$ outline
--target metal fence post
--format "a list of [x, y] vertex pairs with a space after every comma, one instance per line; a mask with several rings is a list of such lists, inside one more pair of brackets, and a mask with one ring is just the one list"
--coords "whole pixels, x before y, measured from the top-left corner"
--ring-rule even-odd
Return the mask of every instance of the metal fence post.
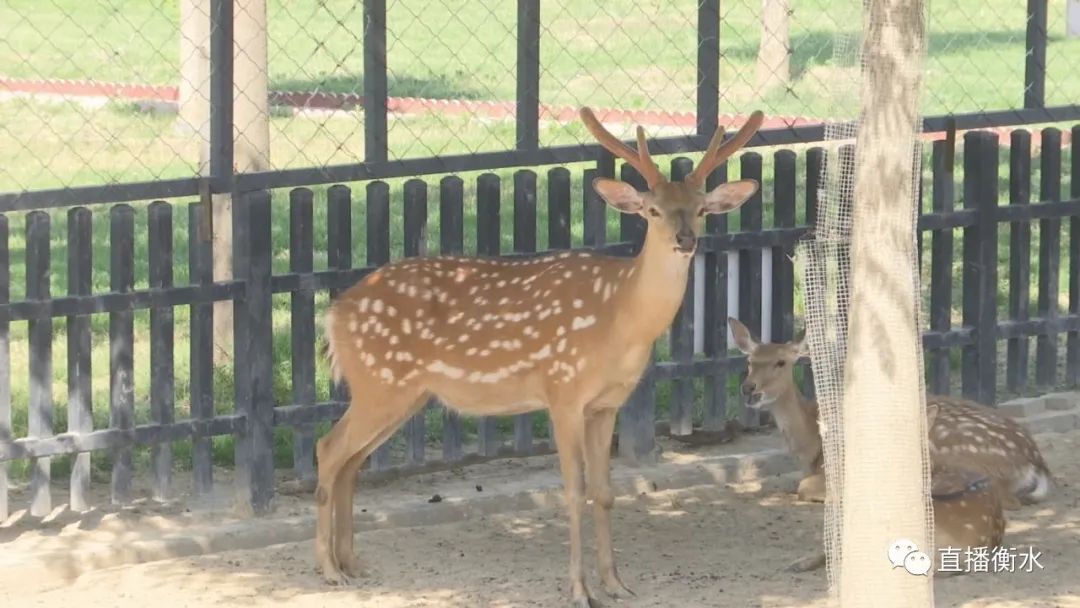
[[1024, 108], [1041, 108], [1045, 106], [1046, 54], [1048, 38], [1047, 36], [1048, 0], [1027, 0], [1027, 14], [1024, 95]]
[[363, 101], [365, 137], [365, 162], [385, 162], [388, 158], [387, 98], [388, 94], [387, 69], [387, 27], [386, 0], [364, 0], [363, 5], [364, 33], [364, 77], [363, 82], [364, 96]]

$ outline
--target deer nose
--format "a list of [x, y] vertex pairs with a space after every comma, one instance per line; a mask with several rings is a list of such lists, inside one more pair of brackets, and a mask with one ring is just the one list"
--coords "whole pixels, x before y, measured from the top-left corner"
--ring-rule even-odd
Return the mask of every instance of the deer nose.
[[741, 390], [744, 396], [748, 396], [754, 393], [756, 388], [754, 383], [749, 380], [745, 380], [741, 386]]
[[696, 244], [696, 236], [690, 230], [680, 230], [676, 235], [676, 242], [678, 247], [681, 251], [688, 252], [693, 250]]

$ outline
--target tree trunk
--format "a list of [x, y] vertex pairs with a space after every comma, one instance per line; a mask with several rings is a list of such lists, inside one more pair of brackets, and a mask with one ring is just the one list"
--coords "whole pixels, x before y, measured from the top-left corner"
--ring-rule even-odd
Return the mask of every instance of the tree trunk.
[[198, 158], [200, 175], [206, 172], [208, 164], [210, 94], [210, 0], [182, 0], [180, 7], [180, 74], [178, 108], [178, 116], [175, 126], [178, 134], [198, 142]]
[[851, 249], [851, 282], [848, 347], [844, 371], [842, 516], [839, 585], [839, 603], [846, 608], [909, 608], [933, 606], [932, 578], [890, 564], [886, 548], [899, 539], [911, 540], [926, 558], [910, 565], [933, 565], [936, 554], [930, 545], [932, 522], [928, 493], [928, 454], [917, 296], [918, 285], [915, 226], [916, 151], [925, 28], [921, 0], [870, 0], [864, 8], [862, 106], [857, 139]]
[[756, 85], [759, 93], [763, 94], [775, 88], [789, 86], [791, 78], [790, 69], [790, 34], [789, 30], [790, 14], [790, 0], [762, 0], [762, 28], [756, 67]]
[[[270, 169], [267, 19], [266, 0], [236, 0], [234, 10], [234, 168], [237, 173], [264, 171]], [[228, 194], [214, 195], [213, 206], [213, 232], [214, 277], [216, 281], [230, 280], [233, 276], [232, 201]], [[233, 302], [217, 302], [214, 313], [215, 363], [221, 364], [231, 360], [233, 353]]]

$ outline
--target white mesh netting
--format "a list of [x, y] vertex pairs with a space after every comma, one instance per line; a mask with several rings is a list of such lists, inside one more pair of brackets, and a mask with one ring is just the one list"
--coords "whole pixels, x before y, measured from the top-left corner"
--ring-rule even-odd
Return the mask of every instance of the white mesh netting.
[[801, 243], [798, 254], [803, 257], [807, 335], [820, 411], [828, 491], [825, 507], [824, 538], [831, 601], [842, 606], [933, 606], [932, 578], [910, 574], [904, 567], [894, 568], [887, 556], [888, 544], [897, 539], [909, 539], [933, 562], [933, 528], [919, 317], [916, 230], [920, 169], [920, 99], [926, 22], [923, 2], [910, 0], [843, 0], [853, 24], [862, 24], [862, 31], [840, 32], [834, 47], [833, 120], [826, 127], [826, 160], [823, 167], [817, 222], [812, 236]]

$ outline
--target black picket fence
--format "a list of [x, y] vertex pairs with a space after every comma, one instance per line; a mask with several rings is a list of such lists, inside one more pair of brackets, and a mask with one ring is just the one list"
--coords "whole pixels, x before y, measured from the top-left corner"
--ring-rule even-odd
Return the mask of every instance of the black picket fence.
[[[149, 445], [149, 487], [157, 499], [173, 496], [175, 470], [190, 465], [195, 495], [213, 491], [214, 437], [232, 436], [236, 489], [256, 513], [267, 509], [275, 491], [275, 469], [292, 469], [296, 477], [312, 479], [315, 436], [348, 407], [345, 386], [330, 387], [318, 355], [324, 301], [392, 258], [396, 192], [386, 181], [370, 181], [361, 193], [340, 184], [320, 194], [300, 187], [277, 199], [266, 189], [239, 194], [234, 209], [234, 280], [214, 282], [204, 204], [192, 203], [180, 214], [163, 200], [137, 208], [123, 203], [108, 208], [108, 234], [95, 237], [91, 210], [74, 207], [66, 215], [67, 295], [52, 293], [55, 216], [41, 210], [27, 213], [21, 234], [11, 234], [8, 216], [0, 216], [0, 516], [10, 512], [7, 461], [29, 461], [29, 501], [33, 515], [50, 512], [53, 457], [70, 458], [70, 505], [77, 510], [88, 507], [92, 456], [110, 461], [112, 502], [124, 505], [134, 496], [136, 450]], [[928, 290], [927, 369], [931, 391], [961, 393], [992, 404], [1002, 388], [1012, 394], [1077, 383], [1080, 378], [1080, 125], [1072, 130], [1070, 199], [1062, 198], [1062, 133], [1044, 129], [1036, 167], [1029, 132], [1013, 131], [1007, 159], [1008, 204], [1002, 205], [1001, 146], [993, 132], [969, 132], [955, 155], [947, 140], [929, 144], [919, 230], [931, 239], [921, 263]], [[708, 218], [690, 285], [668, 335], [657, 346], [655, 360], [619, 416], [617, 448], [624, 459], [643, 459], [652, 451], [659, 422], [674, 436], [720, 428], [743, 413], [734, 391], [746, 359], [728, 348], [726, 318], [731, 310], [760, 337], [765, 330], [774, 342], [796, 337], [795, 244], [815, 221], [823, 146], [801, 150], [777, 150], [769, 160], [753, 150], [738, 157], [738, 175], [761, 180], [765, 186], [737, 213]], [[458, 176], [442, 177], [434, 194], [425, 180], [409, 179], [401, 187], [401, 255], [452, 253], [521, 256], [544, 250], [586, 248], [618, 255], [634, 255], [645, 233], [643, 219], [619, 215], [617, 235], [608, 235], [612, 213], [587, 184], [615, 171], [609, 157], [595, 168], [515, 172], [509, 185], [492, 172], [475, 180], [475, 201], [467, 201], [465, 182]], [[371, 457], [369, 471], [412, 470], [436, 463], [460, 465], [476, 459], [534, 454], [553, 450], [543, 413], [500, 419], [466, 420], [432, 402]], [[108, 319], [108, 421], [95, 419], [92, 371], [95, 315]], [[233, 302], [235, 367], [223, 373], [213, 367], [213, 303]], [[27, 322], [28, 382], [25, 400], [13, 399], [12, 323]], [[136, 315], [149, 311], [149, 386], [144, 404], [136, 399]], [[53, 403], [54, 319], [65, 319], [67, 363], [66, 403]], [[93, 249], [105, 238], [108, 251], [107, 288], [94, 290]], [[1067, 311], [1059, 310], [1063, 220], [1069, 219]], [[11, 301], [11, 278], [20, 254], [25, 255], [25, 297]], [[325, 268], [316, 269], [316, 223], [325, 226]], [[677, 181], [693, 169], [690, 159], [672, 159], [669, 176]], [[188, 340], [186, 376], [176, 357], [178, 327]], [[145, 225], [146, 267], [137, 252], [137, 225]], [[709, 188], [728, 180], [729, 164], [709, 176]], [[357, 265], [354, 232], [364, 235], [364, 265]], [[644, 189], [642, 177], [622, 165], [621, 178]], [[284, 463], [276, 444], [284, 434], [292, 445]], [[504, 206], [512, 213], [512, 234], [502, 233]], [[1005, 349], [1005, 379], [998, 378], [999, 346]], [[1033, 269], [1038, 278], [1036, 307], [1030, 308]], [[1031, 200], [1034, 168], [1040, 181], [1037, 203]], [[1035, 338], [1034, 378], [1029, 370], [1029, 345]], [[1038, 260], [1032, 265], [1032, 234], [1038, 237]], [[275, 296], [290, 301], [275, 316]], [[841, 146], [838, 157], [852, 159], [851, 146]], [[956, 180], [962, 181], [962, 206], [957, 207]], [[188, 264], [176, 264], [185, 245]], [[187, 445], [180, 463], [176, 446]], [[1064, 335], [1064, 366], [1058, 364]], [[274, 324], [285, 316], [287, 331]], [[957, 178], [953, 158], [962, 158]], [[437, 238], [427, 228], [437, 220]], [[1007, 282], [997, 274], [1007, 264]]]

